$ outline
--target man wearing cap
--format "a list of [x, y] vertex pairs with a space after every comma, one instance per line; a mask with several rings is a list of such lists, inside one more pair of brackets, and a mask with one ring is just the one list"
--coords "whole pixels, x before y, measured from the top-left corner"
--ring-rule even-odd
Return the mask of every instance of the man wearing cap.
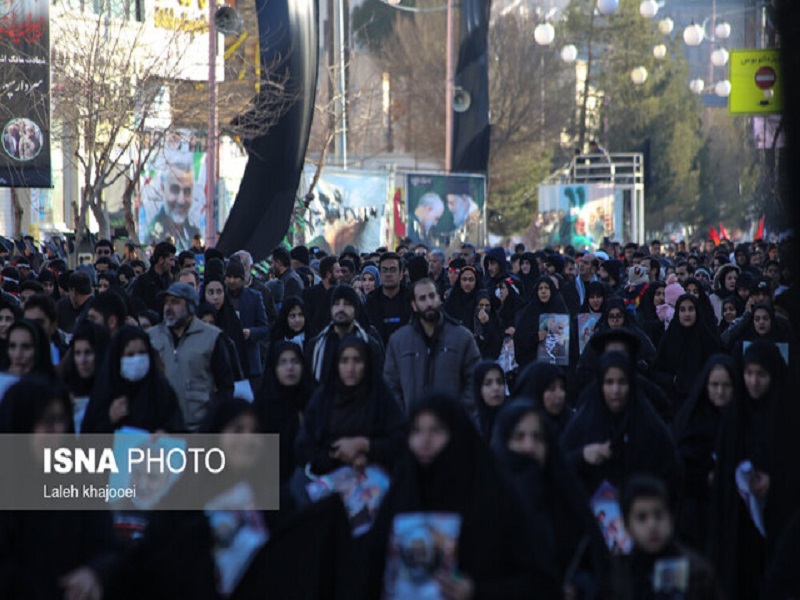
[[352, 287], [344, 285], [336, 285], [331, 292], [330, 314], [331, 319], [329, 324], [315, 337], [307, 343], [305, 354], [310, 362], [311, 372], [316, 382], [322, 382], [326, 380], [333, 368], [333, 363], [337, 354], [340, 340], [349, 335], [356, 335], [362, 338], [368, 345], [372, 354], [373, 366], [378, 373], [382, 372], [384, 363], [384, 347], [374, 328], [370, 327], [370, 331], [365, 330], [355, 319], [361, 307], [361, 302], [356, 291]]
[[164, 303], [162, 323], [148, 330], [152, 346], [160, 356], [166, 376], [177, 395], [187, 427], [193, 432], [197, 430], [213, 402], [232, 399], [234, 387], [233, 370], [219, 329], [193, 317], [198, 304], [198, 295], [192, 286], [184, 283], [173, 283], [166, 291], [161, 293]]
[[238, 316], [243, 329], [246, 356], [240, 357], [245, 374], [251, 383], [253, 390], [259, 390], [260, 379], [263, 373], [263, 366], [258, 343], [268, 338], [269, 328], [265, 309], [261, 295], [245, 286], [245, 270], [243, 264], [237, 257], [232, 257], [225, 270], [225, 283], [228, 289], [228, 296]]

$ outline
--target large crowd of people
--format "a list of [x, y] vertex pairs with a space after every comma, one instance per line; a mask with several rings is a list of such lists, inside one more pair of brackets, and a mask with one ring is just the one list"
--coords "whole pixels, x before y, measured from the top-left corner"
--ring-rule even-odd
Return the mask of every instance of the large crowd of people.
[[[478, 248], [466, 242], [453, 254], [417, 243], [365, 250], [350, 246], [338, 257], [304, 246], [274, 248], [263, 270], [244, 249], [228, 257], [199, 243], [180, 254], [169, 240], [117, 254], [111, 240], [99, 240], [92, 260], [71, 271], [65, 261], [28, 250], [23, 256], [0, 252], [0, 433], [113, 433], [125, 427], [161, 434], [262, 432], [280, 434], [280, 510], [244, 511], [250, 545], [234, 548], [226, 511], [0, 511], [0, 598], [92, 600], [103, 598], [466, 599], [784, 599], [800, 597], [800, 482], [795, 434], [800, 422], [797, 398], [797, 269], [792, 242], [605, 243], [599, 248]], [[311, 491], [348, 473], [362, 482], [387, 477], [383, 490], [361, 486], [374, 503], [353, 505], [343, 490], [320, 497]]]

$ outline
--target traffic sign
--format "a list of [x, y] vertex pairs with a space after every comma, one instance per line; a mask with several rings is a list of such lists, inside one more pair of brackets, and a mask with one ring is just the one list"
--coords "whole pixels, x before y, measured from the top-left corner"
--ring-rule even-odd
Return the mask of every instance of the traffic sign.
[[734, 114], [775, 114], [783, 111], [783, 101], [780, 62], [780, 52], [776, 49], [765, 49], [763, 50], [730, 50], [730, 75], [731, 91], [729, 99], [729, 113]]

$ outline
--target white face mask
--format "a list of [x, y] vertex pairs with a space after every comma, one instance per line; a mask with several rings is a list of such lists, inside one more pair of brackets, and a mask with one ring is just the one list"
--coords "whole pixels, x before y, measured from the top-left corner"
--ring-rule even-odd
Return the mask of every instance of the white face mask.
[[122, 357], [121, 362], [121, 375], [123, 379], [132, 382], [136, 382], [142, 380], [148, 372], [150, 367], [150, 358], [148, 354], [140, 354], [134, 356], [126, 357]]

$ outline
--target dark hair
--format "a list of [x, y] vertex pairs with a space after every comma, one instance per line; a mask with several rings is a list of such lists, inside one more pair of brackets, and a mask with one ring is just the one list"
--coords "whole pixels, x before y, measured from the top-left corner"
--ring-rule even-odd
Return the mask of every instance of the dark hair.
[[117, 271], [118, 276], [124, 274], [128, 281], [132, 280], [136, 277], [135, 272], [133, 268], [130, 264], [124, 264], [119, 267]]
[[110, 240], [106, 239], [101, 239], [99, 240], [98, 240], [94, 247], [95, 252], [98, 248], [105, 247], [107, 247], [111, 249], [113, 254], [114, 248], [113, 244]]
[[52, 323], [57, 323], [57, 309], [56, 304], [53, 298], [46, 294], [42, 293], [31, 296], [25, 304], [24, 311], [35, 308], [41, 309]]
[[405, 264], [403, 258], [398, 254], [394, 252], [386, 252], [380, 256], [379, 265], [386, 261], [393, 260], [399, 261], [398, 262], [401, 273], [404, 268]]
[[14, 330], [19, 329], [24, 329], [29, 332], [32, 338], [35, 352], [34, 359], [34, 363], [31, 373], [37, 373], [45, 376], [51, 379], [56, 379], [56, 374], [52, 362], [50, 344], [47, 335], [39, 324], [33, 321], [23, 318], [12, 324], [8, 331], [9, 340]]
[[109, 290], [96, 296], [91, 308], [95, 310], [101, 314], [106, 322], [111, 315], [117, 317], [118, 323], [118, 327], [123, 325], [128, 315], [127, 307], [123, 298], [116, 292]]
[[0, 311], [7, 309], [11, 311], [14, 316], [14, 321], [19, 320], [22, 316], [22, 311], [18, 303], [13, 301], [7, 296], [0, 296]]
[[334, 266], [338, 260], [335, 255], [331, 255], [323, 258], [320, 262], [319, 267], [319, 271], [320, 277], [324, 279], [328, 273], [333, 272]]
[[291, 266], [291, 257], [289, 252], [283, 246], [279, 246], [272, 250], [272, 261], [281, 263], [283, 266], [287, 268]]
[[[429, 284], [434, 286], [434, 290], [436, 288], [435, 283], [432, 278], [428, 277], [424, 277], [415, 281], [411, 285], [411, 299], [416, 299], [416, 290], [420, 285]], [[438, 295], [438, 289], [437, 292]]]
[[29, 279], [24, 282], [20, 287], [20, 292], [28, 290], [32, 290], [38, 294], [44, 292], [44, 288], [40, 282], [35, 280], [31, 280]]
[[162, 258], [172, 255], [176, 254], [176, 247], [171, 243], [167, 241], [163, 241], [156, 244], [152, 257], [151, 263], [156, 263]]
[[649, 475], [634, 475], [628, 482], [623, 491], [621, 505], [624, 520], [627, 521], [633, 504], [636, 500], [645, 498], [660, 500], [669, 511], [670, 509], [670, 499], [668, 489], [664, 482], [659, 478]]
[[[140, 267], [144, 269], [146, 268], [146, 264], [143, 260], [139, 259], [134, 259], [136, 260], [133, 260], [128, 263], [132, 269], [135, 269], [136, 267]], [[134, 275], [135, 277], [135, 273], [134, 271]]]
[[89, 275], [83, 272], [76, 271], [70, 274], [67, 283], [67, 290], [73, 290], [82, 295], [90, 295], [92, 292], [92, 283]]
[[190, 258], [190, 259], [195, 260], [196, 255], [192, 252], [188, 251], [183, 251], [178, 254], [177, 259], [178, 266], [182, 268], [183, 261]]

